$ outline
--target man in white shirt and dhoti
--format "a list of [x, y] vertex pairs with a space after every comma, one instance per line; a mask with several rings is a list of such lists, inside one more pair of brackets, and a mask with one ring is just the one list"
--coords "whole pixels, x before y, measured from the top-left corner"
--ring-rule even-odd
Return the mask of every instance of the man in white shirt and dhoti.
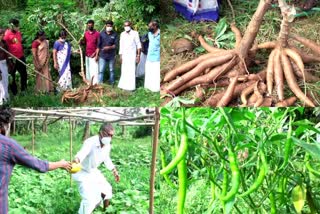
[[132, 91], [136, 89], [136, 79], [135, 75], [136, 63], [139, 63], [140, 60], [141, 46], [140, 40], [138, 32], [131, 29], [131, 22], [127, 21], [124, 23], [124, 27], [125, 31], [121, 33], [120, 38], [120, 42], [119, 51], [121, 64], [121, 76], [119, 82], [118, 87], [123, 89], [125, 90]]
[[111, 124], [106, 123], [101, 126], [99, 133], [100, 134], [89, 138], [84, 142], [82, 147], [75, 157], [74, 162], [81, 163], [82, 167], [81, 171], [72, 175], [73, 179], [78, 183], [79, 187], [79, 191], [82, 198], [78, 214], [88, 214], [92, 213], [95, 208], [100, 204], [101, 200], [103, 200], [104, 208], [105, 210], [109, 205], [110, 200], [112, 197], [112, 187], [105, 178], [98, 168], [101, 163], [104, 163], [107, 169], [112, 170], [113, 174], [115, 178], [116, 182], [119, 182], [119, 175], [110, 157], [111, 144], [111, 140], [114, 134], [114, 130]]

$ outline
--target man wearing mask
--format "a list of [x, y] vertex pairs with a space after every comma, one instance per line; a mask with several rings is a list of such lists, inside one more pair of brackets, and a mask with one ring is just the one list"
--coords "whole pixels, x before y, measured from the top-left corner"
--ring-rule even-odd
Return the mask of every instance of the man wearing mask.
[[[7, 43], [9, 52], [13, 55], [18, 59], [25, 63], [26, 62], [23, 51], [22, 40], [22, 36], [19, 30], [19, 20], [15, 19], [12, 19], [9, 21], [10, 27], [5, 33], [3, 40]], [[17, 87], [15, 77], [16, 69], [20, 73], [21, 81], [21, 91], [25, 91], [27, 88], [27, 74], [26, 67], [24, 64], [17, 60], [12, 58], [10, 61], [11, 61], [13, 69], [14, 70], [10, 71], [12, 76], [12, 80], [11, 89], [14, 95], [16, 95], [18, 91], [17, 92]]]
[[84, 35], [84, 37], [81, 41], [81, 45], [82, 44], [86, 46], [86, 80], [91, 81], [93, 77], [93, 84], [99, 83], [98, 82], [98, 62], [96, 61], [96, 57], [98, 54], [98, 49], [97, 49], [100, 33], [94, 29], [94, 21], [90, 19], [87, 23], [87, 30]]
[[8, 214], [8, 187], [10, 179], [14, 166], [17, 164], [30, 168], [42, 173], [61, 168], [68, 170], [72, 169], [71, 168], [71, 163], [63, 160], [56, 162], [51, 162], [45, 161], [38, 159], [31, 155], [26, 151], [14, 140], [8, 137], [7, 136], [9, 132], [10, 123], [14, 120], [14, 112], [10, 109], [1, 107], [0, 110], [0, 173], [0, 181], [1, 185], [0, 192], [0, 214]]
[[116, 33], [113, 30], [113, 22], [109, 19], [106, 23], [105, 30], [100, 33], [100, 35], [96, 57], [96, 61], [100, 60], [99, 61], [99, 68], [98, 83], [103, 83], [104, 74], [107, 64], [109, 65], [109, 82], [112, 86], [113, 85], [115, 80], [114, 77], [114, 70], [116, 51], [117, 41], [118, 37]]
[[120, 38], [120, 44], [119, 51], [121, 64], [121, 75], [118, 87], [123, 89], [125, 90], [132, 91], [136, 89], [136, 84], [135, 73], [136, 63], [139, 63], [140, 59], [141, 48], [141, 44], [138, 32], [133, 30], [130, 25], [132, 25], [130, 21], [126, 21], [124, 24], [124, 29], [125, 31], [121, 33]]
[[149, 30], [148, 37], [149, 41], [149, 45], [146, 63], [145, 72], [145, 82], [144, 87], [154, 92], [159, 92], [160, 90], [160, 32], [159, 25], [158, 21], [154, 20], [148, 24]]
[[111, 124], [105, 123], [100, 128], [99, 134], [95, 136], [89, 138], [85, 140], [82, 147], [78, 153], [77, 153], [73, 162], [77, 163], [81, 163], [82, 167], [81, 171], [72, 175], [73, 179], [78, 183], [79, 187], [79, 191], [82, 198], [79, 210], [79, 214], [91, 214], [95, 208], [100, 204], [102, 197], [103, 204], [105, 210], [109, 205], [109, 201], [112, 197], [112, 188], [98, 168], [102, 162], [106, 167], [106, 168], [112, 171], [115, 178], [116, 182], [119, 182], [120, 177], [110, 157], [111, 145], [111, 140], [114, 134], [114, 130]]

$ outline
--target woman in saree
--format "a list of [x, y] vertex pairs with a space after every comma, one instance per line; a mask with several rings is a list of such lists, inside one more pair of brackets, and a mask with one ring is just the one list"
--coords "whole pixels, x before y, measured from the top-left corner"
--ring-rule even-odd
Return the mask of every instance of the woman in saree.
[[59, 39], [54, 43], [53, 51], [54, 67], [59, 73], [59, 79], [58, 83], [59, 87], [58, 89], [59, 91], [63, 90], [67, 90], [72, 88], [72, 83], [70, 66], [71, 52], [71, 44], [67, 41], [66, 40], [67, 32], [63, 30], [62, 30], [59, 35]]
[[36, 35], [35, 39], [32, 43], [32, 49], [33, 59], [34, 65], [36, 69], [40, 74], [36, 74], [36, 89], [35, 87], [36, 92], [43, 92], [47, 93], [53, 91], [53, 87], [50, 74], [49, 63], [50, 56], [49, 51], [49, 42], [46, 38], [45, 33], [44, 31], [39, 31]]

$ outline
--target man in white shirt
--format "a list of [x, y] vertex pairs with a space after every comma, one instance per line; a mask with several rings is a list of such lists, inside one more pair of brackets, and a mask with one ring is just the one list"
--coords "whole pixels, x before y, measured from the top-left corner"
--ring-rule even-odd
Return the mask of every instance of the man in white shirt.
[[111, 144], [111, 140], [114, 134], [114, 130], [111, 124], [106, 123], [101, 126], [100, 130], [98, 135], [90, 137], [84, 142], [82, 147], [75, 157], [74, 162], [81, 163], [82, 167], [81, 171], [77, 173], [72, 175], [73, 179], [78, 183], [79, 187], [79, 191], [82, 198], [79, 210], [79, 214], [88, 214], [92, 213], [95, 208], [100, 204], [102, 198], [105, 210], [108, 207], [109, 201], [112, 197], [112, 188], [98, 168], [101, 163], [104, 163], [107, 169], [112, 170], [113, 174], [117, 183], [121, 179], [110, 157]]
[[124, 26], [125, 31], [121, 33], [120, 38], [119, 52], [120, 56], [121, 66], [121, 76], [119, 82], [118, 87], [123, 89], [126, 90], [132, 91], [136, 89], [136, 79], [135, 75], [136, 63], [139, 63], [140, 60], [141, 46], [139, 35], [140, 34], [136, 31], [132, 30], [130, 21], [125, 21]]

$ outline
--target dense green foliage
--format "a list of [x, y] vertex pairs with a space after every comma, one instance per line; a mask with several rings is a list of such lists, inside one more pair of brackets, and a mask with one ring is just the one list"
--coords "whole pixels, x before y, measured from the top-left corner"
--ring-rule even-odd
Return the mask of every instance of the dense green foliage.
[[[132, 133], [140, 129], [136, 127], [129, 127], [125, 135], [121, 135], [121, 129], [116, 125], [116, 134], [112, 142], [112, 148], [111, 157], [114, 163], [117, 167], [120, 175], [120, 183], [115, 182], [111, 172], [107, 170], [104, 166], [99, 167], [113, 187], [113, 191], [114, 195], [110, 206], [105, 213], [148, 213], [149, 173], [149, 168], [151, 157], [151, 137], [137, 138], [133, 138]], [[70, 185], [70, 176], [65, 170], [58, 170], [42, 174], [21, 166], [15, 166], [9, 188], [9, 212], [14, 214], [19, 213], [33, 213], [54, 214], [59, 213], [63, 214], [72, 213], [76, 213], [80, 205], [81, 198], [79, 194], [77, 185], [74, 181]], [[48, 126], [48, 133], [42, 133], [42, 127], [40, 122], [35, 124], [36, 131], [35, 144], [35, 157], [52, 161], [63, 159], [69, 160], [69, 146], [70, 138], [68, 121], [60, 122]], [[17, 123], [16, 128], [16, 132], [12, 137], [15, 139], [31, 153], [32, 150], [30, 126], [27, 121], [22, 121]], [[73, 156], [79, 150], [82, 144], [82, 135], [84, 123], [78, 122], [73, 132]], [[96, 134], [101, 124], [91, 124], [91, 134]], [[103, 213], [101, 207], [95, 210], [94, 214]]]
[[[320, 126], [319, 109], [286, 108], [190, 108], [185, 110], [188, 141], [188, 149], [187, 154], [183, 160], [187, 162], [187, 181], [182, 183], [187, 190], [187, 194], [184, 213], [263, 213], [296, 213], [300, 205], [303, 213], [316, 213], [320, 208], [319, 180], [320, 160], [320, 148], [319, 144]], [[183, 146], [183, 113], [182, 108], [161, 108], [160, 146], [165, 156], [164, 160], [168, 166], [180, 155], [176, 148]], [[157, 209], [167, 214], [174, 212], [179, 204], [177, 196], [178, 191], [167, 178], [161, 177], [160, 197]], [[178, 166], [169, 174], [169, 179], [180, 189], [180, 181], [178, 184]], [[301, 197], [298, 207], [297, 204], [296, 195], [303, 196], [303, 191], [306, 197]], [[304, 190], [297, 193], [293, 189]]]

